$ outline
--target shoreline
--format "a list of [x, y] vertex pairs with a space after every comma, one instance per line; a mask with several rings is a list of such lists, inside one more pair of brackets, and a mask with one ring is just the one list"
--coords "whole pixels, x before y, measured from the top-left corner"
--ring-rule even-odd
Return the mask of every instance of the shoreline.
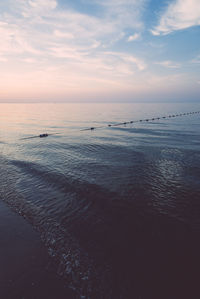
[[35, 298], [40, 299], [47, 298], [72, 299], [76, 296], [73, 290], [69, 289], [63, 279], [57, 275], [52, 261], [49, 256], [47, 250], [41, 240], [39, 235], [24, 218], [12, 211], [7, 204], [0, 200], [0, 244], [1, 242], [0, 251], [0, 262], [1, 266], [0, 273], [0, 294], [2, 298], [13, 299], [22, 298], [27, 299], [31, 299]]

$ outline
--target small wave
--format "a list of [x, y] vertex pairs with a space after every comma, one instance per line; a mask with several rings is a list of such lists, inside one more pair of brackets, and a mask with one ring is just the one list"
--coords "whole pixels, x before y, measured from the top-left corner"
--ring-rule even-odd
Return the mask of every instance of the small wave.
[[[83, 247], [76, 235], [72, 235], [68, 229], [65, 220], [68, 220], [64, 212], [60, 219], [48, 213], [47, 210], [43, 210], [43, 207], [32, 201], [19, 192], [19, 190], [12, 188], [15, 186], [10, 184], [11, 194], [8, 190], [6, 193], [5, 201], [22, 216], [32, 223], [35, 228], [40, 232], [42, 240], [46, 244], [49, 253], [56, 262], [57, 266], [57, 270], [60, 275], [64, 276], [71, 288], [75, 289], [80, 296], [85, 296], [85, 298], [93, 298], [95, 293], [95, 298], [102, 298], [102, 293], [106, 294], [104, 298], [111, 299], [109, 283], [109, 267], [102, 264], [96, 264], [93, 258], [88, 256], [88, 252]], [[89, 197], [94, 199], [97, 189], [93, 189], [92, 193], [88, 191], [89, 186], [85, 185], [86, 189], [80, 182], [73, 182], [57, 174], [46, 171], [43, 169], [38, 169], [38, 165], [34, 163], [30, 163], [23, 161], [10, 161], [11, 164], [29, 173], [30, 175], [39, 177], [44, 180], [46, 184], [49, 184], [58, 189], [62, 188], [63, 192], [69, 191], [74, 191], [78, 189], [83, 191], [84, 187], [84, 195], [89, 194]], [[83, 205], [77, 208], [84, 212]], [[74, 216], [78, 211], [74, 209]], [[74, 230], [76, 225], [75, 226], [76, 221], [74, 221]], [[71, 221], [75, 219], [72, 216]], [[79, 216], [75, 218], [78, 220]]]

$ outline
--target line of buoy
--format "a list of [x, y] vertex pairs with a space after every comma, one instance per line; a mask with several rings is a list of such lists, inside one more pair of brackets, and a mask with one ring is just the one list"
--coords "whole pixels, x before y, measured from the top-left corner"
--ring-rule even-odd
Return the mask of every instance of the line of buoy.
[[165, 116], [149, 118], [137, 120], [133, 121], [135, 120], [124, 122], [122, 122], [114, 124], [109, 124], [105, 126], [92, 127], [84, 129], [80, 130], [82, 131], [86, 131], [89, 130], [91, 131], [102, 128], [113, 127], [125, 125], [130, 124], [143, 122], [147, 122], [152, 121], [164, 119], [178, 117], [185, 116], [189, 115], [196, 114], [200, 113], [200, 111], [193, 111], [195, 112], [191, 112], [176, 114], [172, 114]]
[[40, 135], [32, 136], [19, 139], [21, 140], [25, 140], [35, 138], [43, 138], [47, 137], [51, 135], [56, 135], [61, 133], [49, 133], [51, 134], [45, 133], [41, 133], [43, 134], [38, 134]]
[[[105, 126], [92, 127], [83, 129], [80, 130], [82, 131], [86, 131], [88, 130], [93, 131], [97, 129], [112, 127], [120, 126], [130, 124], [145, 122], [153, 121], [158, 120], [170, 118], [185, 116], [195, 114], [199, 114], [200, 112], [200, 111], [193, 111], [195, 112], [191, 112], [176, 114], [172, 114], [165, 116], [149, 118], [144, 119], [134, 120], [123, 122], [118, 123], [114, 124], [109, 124]], [[35, 138], [42, 138], [47, 137], [51, 135], [53, 135], [62, 134], [58, 132], [55, 133], [49, 133], [51, 134], [45, 133], [39, 134], [39, 135], [22, 138], [19, 140], [25, 140]]]

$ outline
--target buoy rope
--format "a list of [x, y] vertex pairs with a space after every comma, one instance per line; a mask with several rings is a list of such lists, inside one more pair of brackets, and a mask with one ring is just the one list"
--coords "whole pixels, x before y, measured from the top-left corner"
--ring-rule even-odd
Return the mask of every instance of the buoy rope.
[[165, 116], [149, 118], [142, 119], [136, 120], [134, 120], [123, 122], [118, 123], [114, 124], [108, 124], [105, 126], [98, 126], [82, 129], [81, 130], [81, 131], [85, 131], [89, 130], [92, 131], [98, 129], [112, 127], [120, 126], [130, 124], [145, 122], [153, 121], [158, 120], [171, 118], [185, 116], [189, 115], [196, 114], [200, 113], [200, 111], [196, 111], [192, 112], [189, 112], [176, 114], [172, 114]]
[[[98, 126], [82, 129], [79, 131], [85, 131], [89, 130], [92, 131], [98, 129], [111, 127], [115, 127], [124, 125], [137, 123], [153, 121], [158, 120], [171, 118], [185, 116], [195, 114], [199, 114], [200, 112], [200, 111], [196, 111], [192, 112], [182, 113], [176, 114], [172, 114], [165, 116], [149, 118], [142, 119], [136, 120], [134, 120], [123, 122], [112, 124], [108, 124], [104, 126]], [[22, 138], [19, 140], [24, 140], [29, 139], [36, 138], [40, 137], [39, 138], [47, 137], [51, 135], [55, 135], [60, 134], [58, 131], [57, 133], [53, 133], [47, 134], [49, 133], [44, 133], [39, 135]]]

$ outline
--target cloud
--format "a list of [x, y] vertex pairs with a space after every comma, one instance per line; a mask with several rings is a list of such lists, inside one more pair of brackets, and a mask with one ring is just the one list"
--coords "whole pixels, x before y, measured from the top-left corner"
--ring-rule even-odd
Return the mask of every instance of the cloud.
[[74, 35], [72, 33], [68, 32], [64, 31], [66, 32], [58, 30], [54, 30], [54, 32], [53, 32], [56, 37], [60, 38], [69, 39], [73, 39], [74, 37]]
[[111, 0], [103, 1], [96, 1], [84, 0], [96, 6], [96, 9], [101, 8], [97, 16], [78, 12], [65, 5], [65, 8], [59, 6], [59, 2], [52, 0], [10, 0], [12, 5], [9, 6], [10, 13], [6, 13], [6, 19], [9, 24], [14, 24], [18, 27], [18, 31], [26, 31], [27, 35], [24, 39], [25, 40], [29, 39], [29, 43], [34, 44], [36, 48], [45, 42], [42, 41], [48, 40], [48, 44], [52, 42], [58, 42], [58, 39], [63, 40], [63, 44], [68, 39], [77, 46], [84, 45], [92, 46], [97, 48], [101, 44], [103, 48], [110, 47], [124, 37], [127, 30], [129, 27], [129, 30], [141, 29], [143, 25], [141, 18], [141, 14], [143, 10], [143, 5], [146, 0], [133, 0], [115, 1]]
[[41, 10], [42, 9], [52, 9], [52, 10], [56, 8], [57, 4], [58, 3], [54, 0], [29, 0], [28, 2], [31, 7]]
[[100, 19], [105, 21], [103, 23], [108, 21], [111, 22], [118, 31], [120, 30], [123, 31], [123, 30], [128, 28], [133, 29], [141, 29], [144, 27], [141, 16], [144, 10], [145, 4], [147, 0], [84, 0], [84, 4], [85, 2], [92, 4], [92, 5], [97, 4], [95, 5], [99, 6], [99, 11], [102, 11], [101, 15], [99, 15]]
[[161, 35], [165, 35], [175, 31], [188, 28], [194, 26], [200, 25], [200, 1], [198, 0], [176, 0], [169, 4], [167, 8], [160, 18], [159, 25], [154, 28], [151, 31], [152, 34], [157, 36]]
[[161, 65], [162, 66], [166, 68], [169, 68], [176, 69], [181, 67], [182, 66], [178, 63], [167, 60], [167, 61], [156, 62], [155, 64]]
[[133, 73], [136, 71], [144, 71], [147, 67], [147, 66], [143, 60], [135, 56], [129, 54], [118, 52], [102, 52], [100, 56], [101, 60], [105, 66], [109, 66], [114, 69], [115, 73], [118, 69], [118, 72], [116, 73], [123, 74], [123, 70], [127, 69], [126, 70], [126, 72], [134, 74]]
[[[10, 0], [11, 4], [6, 14], [0, 16], [0, 33], [1, 37], [0, 54], [12, 57], [18, 54], [29, 54], [35, 56], [44, 56], [47, 58], [51, 56], [75, 59], [78, 57], [82, 59], [89, 53], [91, 57], [95, 57], [95, 53], [101, 52], [109, 48], [120, 39], [124, 37], [127, 26], [133, 29], [141, 26], [140, 16], [143, 8], [143, 4], [145, 0], [127, 0], [121, 1], [117, 0], [97, 1], [93, 1], [104, 9], [102, 14], [97, 17], [78, 12], [68, 7], [61, 8], [56, 0]], [[131, 39], [135, 39], [139, 37], [139, 33], [136, 33]]]
[[34, 59], [32, 58], [25, 58], [21, 60], [24, 62], [29, 63], [30, 63], [30, 64], [38, 62]]
[[47, 15], [57, 7], [57, 1], [55, 0], [16, 0], [12, 0], [13, 4], [13, 7], [20, 11], [23, 17], [27, 18], [35, 16], [39, 16], [43, 15], [43, 16]]
[[90, 15], [73, 10], [67, 6], [61, 8], [58, 1], [9, 0], [10, 5], [7, 10], [6, 14], [0, 14], [0, 34], [1, 38], [0, 49], [0, 56], [1, 66], [0, 75], [3, 79], [0, 84], [5, 87], [3, 89], [11, 98], [14, 94], [30, 98], [27, 94], [36, 95], [59, 98], [59, 96], [79, 94], [81, 97], [83, 92], [98, 91], [96, 94], [120, 90], [131, 89], [137, 80], [137, 75], [142, 73], [146, 70], [147, 66], [144, 60], [133, 53], [129, 54], [122, 50], [115, 49], [115, 43], [126, 36], [126, 32], [138, 32], [142, 25], [140, 18], [143, 1], [104, 1], [95, 4], [102, 7], [102, 13], [97, 15]]
[[0, 62], [7, 62], [7, 58], [6, 58], [2, 56], [0, 56]]
[[[151, 57], [151, 50], [148, 44], [148, 53], [141, 51], [134, 52], [134, 47], [126, 43], [127, 37], [130, 42], [139, 39], [143, 26], [141, 15], [145, 1], [122, 0], [90, 1], [94, 6], [102, 8], [92, 15], [75, 10], [67, 6], [67, 0], [64, 6], [59, 6], [59, 1], [9, 0], [12, 4], [5, 14], [0, 14], [0, 34], [1, 38], [0, 49], [1, 71], [0, 69], [1, 84], [4, 91], [14, 96], [16, 92], [20, 99], [24, 94], [24, 99], [29, 95], [47, 98], [51, 97], [55, 98], [77, 96], [83, 97], [85, 92], [93, 92], [93, 95], [117, 93], [120, 91], [123, 99], [125, 92], [144, 93], [148, 96], [148, 91], [157, 90], [171, 86], [175, 89], [177, 83], [182, 84], [182, 78], [174, 76], [168, 77], [155, 76], [153, 72], [148, 69], [148, 63], [142, 56]], [[158, 62], [162, 66], [168, 68], [177, 68], [181, 65], [167, 60]], [[128, 37], [126, 32], [133, 33]]]
[[28, 34], [24, 30], [20, 28], [15, 24], [10, 24], [6, 22], [5, 23], [1, 22], [0, 25], [0, 34], [1, 38], [0, 49], [0, 54], [6, 56], [19, 54], [29, 52], [27, 53], [36, 54], [41, 53], [33, 47], [31, 45], [28, 40]]
[[200, 64], [200, 55], [199, 55], [192, 60], [190, 61], [195, 64]]
[[140, 39], [140, 34], [139, 33], [135, 33], [135, 34], [129, 36], [127, 41], [130, 42]]

